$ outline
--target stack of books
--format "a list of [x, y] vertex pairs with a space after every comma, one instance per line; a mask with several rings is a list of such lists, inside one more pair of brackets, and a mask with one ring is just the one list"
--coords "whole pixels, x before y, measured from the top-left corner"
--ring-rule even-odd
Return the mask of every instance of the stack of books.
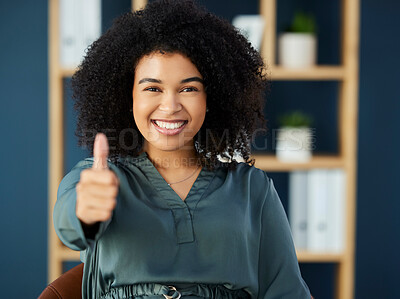
[[345, 172], [341, 169], [315, 169], [308, 171], [294, 171], [289, 174], [289, 220], [291, 227], [294, 242], [297, 250], [304, 250], [316, 252], [330, 252], [339, 253], [343, 251], [344, 247], [345, 207]]
[[62, 68], [73, 68], [77, 67], [85, 55], [85, 51], [101, 34], [101, 0], [60, 0], [59, 12], [60, 20], [60, 63]]

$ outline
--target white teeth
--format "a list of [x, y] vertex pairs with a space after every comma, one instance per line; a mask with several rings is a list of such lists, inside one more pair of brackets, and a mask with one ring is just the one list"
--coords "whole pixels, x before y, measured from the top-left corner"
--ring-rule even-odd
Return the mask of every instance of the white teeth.
[[155, 120], [155, 123], [160, 127], [168, 129], [176, 129], [182, 126], [185, 122], [173, 122], [175, 123], [159, 121]]

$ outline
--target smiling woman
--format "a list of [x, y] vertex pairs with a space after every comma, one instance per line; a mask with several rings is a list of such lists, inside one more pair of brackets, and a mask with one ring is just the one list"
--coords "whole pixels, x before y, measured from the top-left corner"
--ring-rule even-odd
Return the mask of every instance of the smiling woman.
[[[310, 293], [301, 276], [286, 216], [272, 181], [265, 172], [254, 167], [250, 157], [249, 141], [258, 125], [263, 125], [263, 96], [266, 82], [261, 56], [234, 27], [187, 0], [162, 0], [151, 2], [143, 10], [121, 16], [108, 31], [93, 44], [72, 80], [78, 115], [78, 133], [80, 144], [88, 146], [93, 152], [93, 157], [80, 161], [60, 183], [54, 214], [55, 229], [62, 242], [74, 250], [81, 250], [84, 267], [82, 292], [83, 298], [213, 298], [217, 299], [252, 298], [310, 299]], [[234, 153], [240, 155], [245, 163], [233, 160]], [[132, 133], [129, 140], [125, 135], [126, 131]]]
[[186, 57], [181, 54], [175, 53], [171, 54], [167, 53], [163, 54], [158, 52], [143, 56], [136, 67], [133, 89], [133, 115], [137, 126], [144, 139], [144, 148], [150, 156], [156, 156], [155, 150], [170, 150], [181, 151], [186, 156], [195, 157], [194, 138], [202, 126], [205, 118], [207, 97], [203, 83], [202, 76], [195, 65]]

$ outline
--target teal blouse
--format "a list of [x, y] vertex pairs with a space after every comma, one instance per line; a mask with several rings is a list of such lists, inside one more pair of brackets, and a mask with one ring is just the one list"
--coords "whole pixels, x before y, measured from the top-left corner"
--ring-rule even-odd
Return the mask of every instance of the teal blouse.
[[286, 215], [272, 181], [264, 171], [241, 162], [235, 171], [222, 167], [210, 172], [203, 167], [184, 202], [168, 185], [145, 154], [135, 157], [120, 158], [117, 163], [108, 163], [111, 170], [115, 172], [120, 181], [117, 205], [110, 220], [102, 223], [93, 239], [87, 238], [75, 213], [76, 197], [75, 185], [79, 182], [81, 170], [92, 166], [93, 159], [89, 158], [79, 162], [63, 179], [59, 186], [57, 200], [54, 210], [54, 223], [57, 234], [64, 244], [74, 250], [83, 251], [82, 260], [85, 264], [82, 290], [84, 298], [178, 298], [180, 293], [185, 298], [278, 298], [295, 299], [310, 298], [308, 287], [302, 279]]

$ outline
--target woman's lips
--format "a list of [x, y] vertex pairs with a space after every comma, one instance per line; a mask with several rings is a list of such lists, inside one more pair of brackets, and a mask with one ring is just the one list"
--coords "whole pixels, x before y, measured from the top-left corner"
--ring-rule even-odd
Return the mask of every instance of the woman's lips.
[[[162, 134], [170, 136], [179, 134], [184, 128], [188, 122], [187, 120], [172, 120], [174, 121], [168, 120], [151, 120], [152, 123], [157, 131]], [[181, 126], [177, 128], [169, 128], [163, 127], [158, 125], [157, 122], [161, 125], [165, 126], [167, 122], [169, 127], [170, 126], [173, 124], [181, 124]]]

